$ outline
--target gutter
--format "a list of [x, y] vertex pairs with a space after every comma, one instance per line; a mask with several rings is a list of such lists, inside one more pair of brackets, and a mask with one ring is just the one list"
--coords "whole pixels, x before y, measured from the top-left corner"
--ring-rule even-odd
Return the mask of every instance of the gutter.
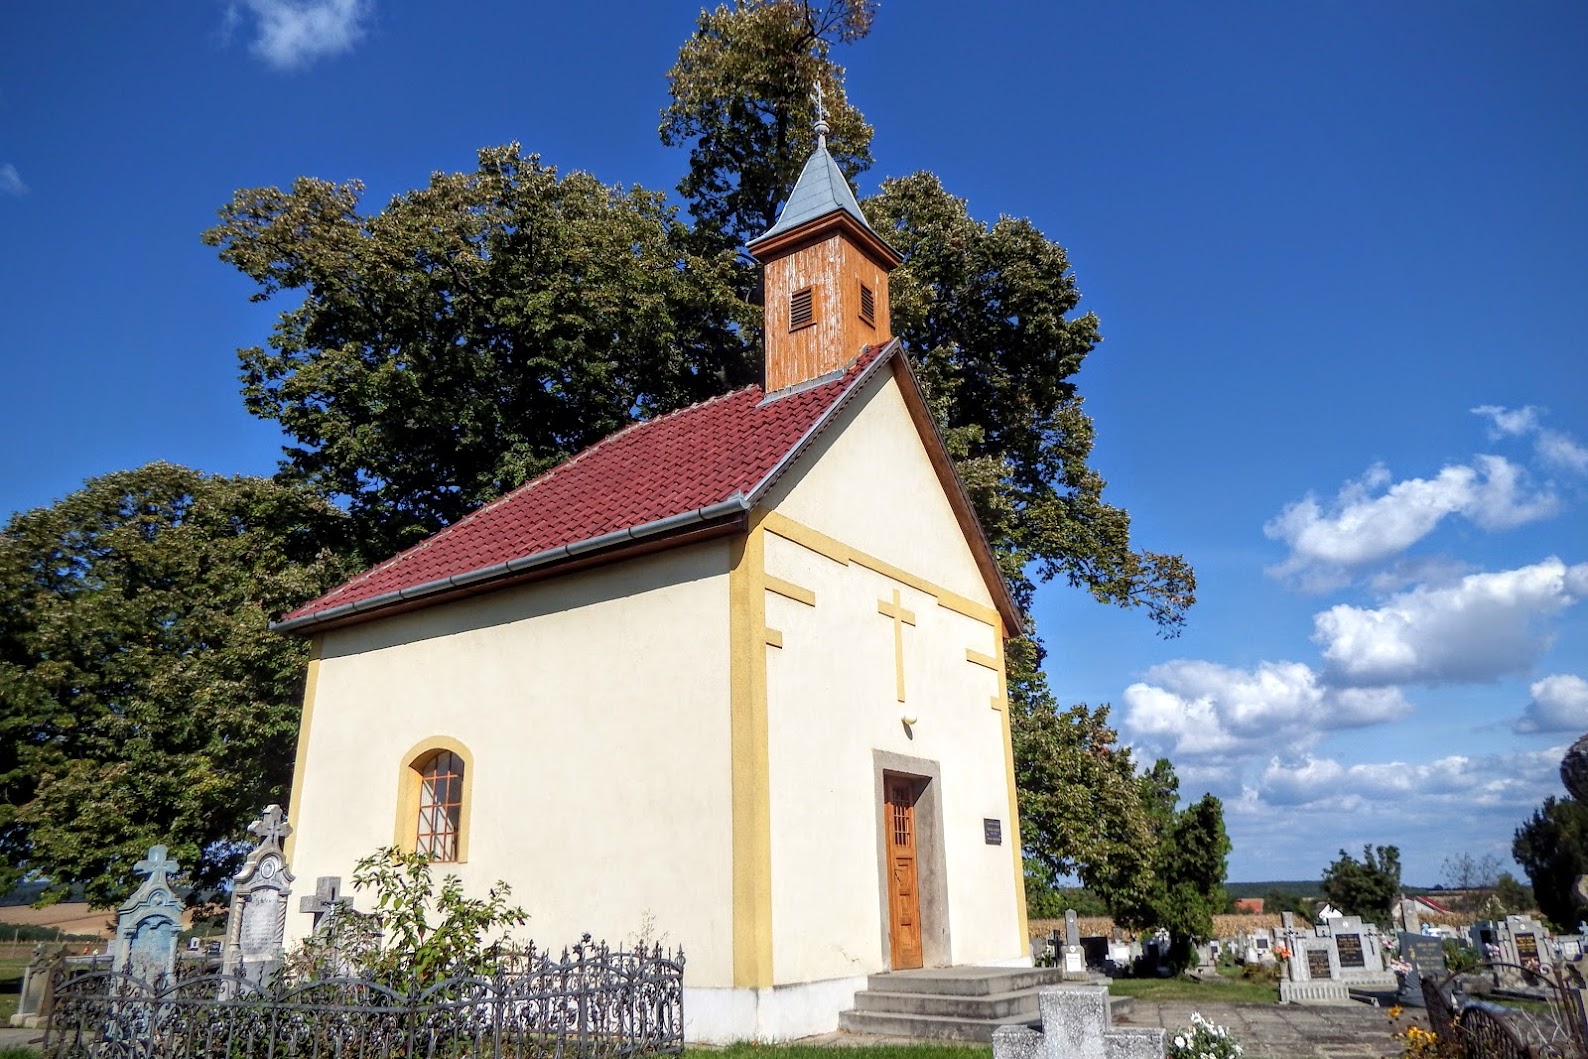
[[291, 632], [352, 615], [373, 611], [401, 602], [414, 600], [489, 581], [642, 538], [748, 511], [752, 502], [741, 493], [736, 493], [727, 500], [646, 523], [451, 576], [269, 624], [269, 630], [276, 632]]

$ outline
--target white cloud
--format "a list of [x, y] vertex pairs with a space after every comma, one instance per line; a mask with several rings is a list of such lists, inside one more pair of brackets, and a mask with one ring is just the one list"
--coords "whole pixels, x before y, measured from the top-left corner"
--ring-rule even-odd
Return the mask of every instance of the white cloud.
[[1538, 410], [1535, 406], [1525, 406], [1519, 409], [1508, 409], [1502, 406], [1492, 405], [1485, 405], [1470, 409], [1472, 413], [1490, 419], [1490, 438], [1524, 435], [1537, 428]]
[[1397, 813], [1432, 818], [1444, 812], [1468, 813], [1488, 808], [1531, 807], [1558, 788], [1558, 766], [1563, 747], [1546, 750], [1477, 756], [1453, 755], [1422, 763], [1398, 761], [1345, 765], [1333, 759], [1307, 756], [1288, 762], [1272, 757], [1255, 785], [1256, 802], [1262, 805], [1342, 813], [1362, 812], [1389, 806]]
[[1307, 587], [1326, 588], [1345, 582], [1356, 569], [1395, 557], [1433, 531], [1448, 516], [1461, 515], [1487, 530], [1508, 528], [1551, 515], [1559, 504], [1552, 492], [1530, 489], [1526, 470], [1499, 456], [1481, 455], [1468, 464], [1446, 466], [1432, 479], [1414, 478], [1396, 482], [1381, 463], [1370, 467], [1361, 478], [1345, 483], [1327, 509], [1311, 494], [1287, 506], [1264, 526], [1265, 536], [1288, 543], [1291, 552], [1285, 561], [1270, 569], [1270, 574], [1293, 578]]
[[0, 194], [20, 197], [28, 193], [30, 189], [22, 179], [16, 167], [10, 163], [0, 164]]
[[[364, 21], [372, 6], [372, 0], [242, 0], [242, 5], [257, 19], [257, 33], [251, 47], [254, 53], [278, 70], [290, 70], [305, 67], [320, 59], [350, 50], [364, 35]], [[228, 13], [228, 22], [235, 20], [237, 8], [233, 6]]]
[[1588, 448], [1578, 443], [1567, 434], [1550, 430], [1541, 430], [1535, 442], [1536, 451], [1543, 462], [1553, 467], [1581, 475], [1588, 474]]
[[1229, 764], [1229, 758], [1271, 753], [1277, 746], [1295, 754], [1314, 744], [1325, 731], [1378, 724], [1404, 716], [1411, 708], [1398, 690], [1387, 688], [1329, 689], [1309, 666], [1293, 662], [1264, 662], [1249, 671], [1198, 660], [1177, 660], [1152, 667], [1143, 680], [1125, 689], [1122, 726], [1131, 739], [1180, 763], [1183, 758], [1206, 769]]
[[1331, 682], [1376, 686], [1410, 683], [1436, 684], [1489, 680], [1528, 669], [1550, 645], [1540, 625], [1588, 594], [1588, 563], [1570, 567], [1554, 557], [1534, 565], [1506, 572], [1470, 574], [1453, 585], [1435, 588], [1422, 586], [1392, 597], [1381, 607], [1370, 609], [1340, 604], [1314, 616], [1314, 641], [1324, 647], [1325, 671]]
[[1581, 733], [1588, 729], [1588, 680], [1572, 674], [1553, 674], [1533, 683], [1530, 687], [1531, 701], [1514, 726], [1516, 731], [1525, 733], [1540, 732], [1556, 733], [1561, 732]]
[[1475, 407], [1471, 411], [1490, 420], [1490, 438], [1533, 436], [1535, 451], [1541, 462], [1553, 468], [1581, 475], [1588, 474], [1588, 449], [1566, 433], [1543, 427], [1540, 420], [1543, 410], [1530, 405], [1516, 410], [1493, 405]]

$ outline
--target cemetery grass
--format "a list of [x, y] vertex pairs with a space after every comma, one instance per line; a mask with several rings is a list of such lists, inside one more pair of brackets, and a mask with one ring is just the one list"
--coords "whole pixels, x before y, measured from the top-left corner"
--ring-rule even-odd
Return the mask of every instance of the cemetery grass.
[[1212, 1002], [1228, 1004], [1273, 1005], [1278, 1002], [1278, 989], [1274, 983], [1241, 978], [1222, 977], [1216, 981], [1206, 981], [1181, 976], [1168, 978], [1118, 978], [1111, 981], [1109, 988], [1110, 994], [1157, 1002]]
[[28, 961], [27, 956], [0, 958], [0, 1026], [7, 1025], [10, 1016], [16, 1012], [19, 1003], [23, 973]]

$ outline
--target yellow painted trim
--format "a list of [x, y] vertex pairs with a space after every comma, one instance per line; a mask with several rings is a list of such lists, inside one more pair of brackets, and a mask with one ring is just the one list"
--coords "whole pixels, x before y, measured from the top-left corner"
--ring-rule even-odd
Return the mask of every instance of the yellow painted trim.
[[443, 863], [465, 863], [468, 859], [472, 790], [475, 766], [471, 751], [461, 742], [449, 736], [437, 735], [417, 742], [399, 761], [397, 806], [394, 827], [394, 844], [405, 852], [412, 852], [416, 849], [419, 801], [422, 784], [419, 766], [438, 751], [450, 751], [458, 755], [464, 762], [461, 805], [459, 816], [458, 853], [456, 861]]
[[294, 768], [288, 803], [288, 822], [292, 829], [287, 836], [283, 845], [283, 855], [287, 862], [291, 862], [295, 846], [295, 837], [298, 826], [302, 789], [304, 781], [315, 698], [319, 674], [323, 636], [314, 636], [310, 642], [304, 694], [296, 748]]
[[1023, 862], [1015, 766], [1012, 744], [1012, 716], [1008, 706], [1004, 643], [1004, 628], [1000, 625], [997, 630], [996, 647], [998, 694], [994, 701], [994, 709], [1000, 712], [1005, 754], [1010, 837], [1015, 891], [1017, 904], [1018, 952], [1029, 952], [1028, 915], [1024, 886]]
[[892, 619], [895, 643], [896, 683], [897, 701], [905, 702], [903, 638], [903, 625], [907, 624], [913, 627], [917, 624], [915, 614], [902, 606], [899, 589], [893, 589], [892, 601], [878, 600], [878, 613]]
[[814, 607], [816, 603], [816, 597], [813, 591], [774, 576], [767, 574], [764, 578], [766, 590], [783, 597], [805, 605]]
[[788, 541], [843, 565], [858, 565], [933, 597], [937, 605], [983, 623], [995, 629], [1002, 629], [1002, 620], [995, 608], [986, 606], [852, 547], [774, 510], [765, 514], [761, 525], [767, 530]]
[[753, 515], [747, 533], [734, 541], [729, 579], [730, 607], [730, 736], [732, 811], [732, 954], [734, 986], [744, 988], [772, 987], [771, 858], [770, 794], [767, 703], [765, 538], [760, 519]]
[[998, 658], [967, 648], [966, 653], [966, 660], [970, 662], [996, 672], [1000, 670]]
[[766, 644], [771, 647], [780, 648], [784, 647], [783, 634], [779, 629], [766, 628]]

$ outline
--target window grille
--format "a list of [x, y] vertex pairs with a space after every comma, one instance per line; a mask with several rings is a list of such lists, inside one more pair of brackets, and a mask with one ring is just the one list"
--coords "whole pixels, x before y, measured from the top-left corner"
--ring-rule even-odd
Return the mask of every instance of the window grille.
[[450, 862], [458, 860], [458, 844], [461, 821], [464, 766], [461, 757], [450, 751], [440, 751], [420, 767], [421, 786], [416, 845], [416, 851], [438, 861]]
[[869, 324], [875, 325], [875, 302], [873, 290], [865, 284], [860, 284], [860, 316], [863, 321]]

